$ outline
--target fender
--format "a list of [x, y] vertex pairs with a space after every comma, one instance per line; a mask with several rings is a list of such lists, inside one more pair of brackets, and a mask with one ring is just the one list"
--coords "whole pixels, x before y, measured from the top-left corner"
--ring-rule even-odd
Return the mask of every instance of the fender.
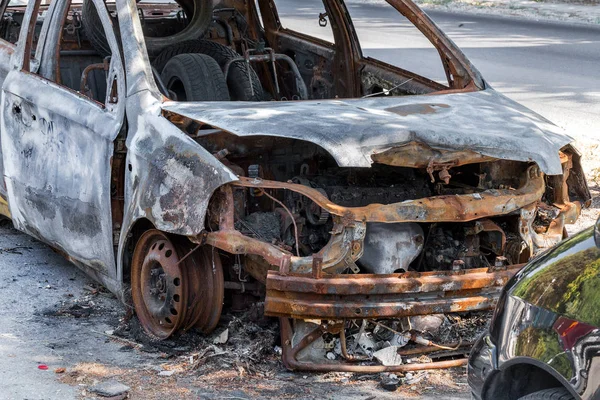
[[204, 228], [206, 211], [212, 194], [218, 187], [238, 179], [236, 175], [206, 150], [162, 116], [157, 102], [150, 106], [140, 107], [145, 99], [139, 97], [149, 96], [147, 92], [141, 92], [128, 99], [128, 116], [137, 116], [128, 118], [130, 128], [126, 144], [128, 148], [126, 162], [124, 203], [126, 207], [119, 242], [117, 276], [122, 283], [123, 273], [123, 252], [127, 237], [136, 221], [142, 218], [149, 220], [158, 230], [174, 234], [190, 236], [199, 234]]

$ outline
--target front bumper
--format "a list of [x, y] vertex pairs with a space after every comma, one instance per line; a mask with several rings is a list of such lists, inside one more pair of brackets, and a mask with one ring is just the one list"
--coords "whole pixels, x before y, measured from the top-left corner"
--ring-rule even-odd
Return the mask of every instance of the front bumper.
[[419, 315], [486, 310], [494, 307], [503, 287], [523, 265], [512, 265], [508, 267], [496, 269], [483, 268], [457, 271], [441, 271], [384, 275], [361, 274], [355, 275], [344, 274], [327, 276], [285, 273], [281, 271], [269, 271], [267, 278], [267, 293], [265, 301], [265, 315], [272, 316], [306, 319], [397, 318]]
[[483, 336], [478, 339], [471, 350], [467, 366], [467, 380], [472, 392], [473, 397], [478, 400], [483, 400], [483, 392], [486, 380], [497, 370], [497, 349], [487, 331]]
[[[495, 269], [475, 269], [463, 271], [445, 271], [383, 275], [337, 275], [327, 276], [284, 273], [270, 270], [267, 279], [267, 293], [265, 301], [265, 315], [281, 317], [281, 332], [284, 364], [292, 370], [367, 372], [404, 372], [416, 370], [444, 368], [465, 365], [466, 359], [460, 358], [421, 364], [408, 364], [389, 366], [326, 362], [308, 362], [299, 357], [303, 350], [307, 349], [325, 333], [341, 333], [339, 327], [344, 325], [345, 321], [354, 319], [371, 320], [406, 317], [420, 315], [493, 309], [504, 285], [523, 265], [515, 265], [507, 268]], [[314, 329], [298, 340], [289, 319], [321, 321]], [[421, 348], [422, 352], [440, 350], [434, 348]]]
[[[265, 315], [280, 317], [282, 322], [282, 343], [284, 363], [288, 368], [320, 371], [389, 372], [465, 365], [466, 358], [454, 358], [434, 363], [407, 365], [365, 365], [344, 354], [344, 363], [331, 363], [322, 357], [312, 363], [302, 359], [302, 352], [307, 353], [325, 334], [342, 336], [345, 325], [359, 319], [364, 323], [379, 319], [398, 319], [411, 316], [465, 312], [492, 309], [495, 305], [503, 287], [523, 265], [515, 265], [473, 269], [459, 269], [455, 271], [411, 272], [400, 274], [341, 274], [363, 255], [367, 223], [399, 223], [410, 222], [433, 223], [457, 223], [484, 219], [490, 216], [506, 215], [534, 204], [542, 197], [545, 189], [544, 177], [536, 166], [527, 169], [521, 188], [487, 190], [481, 193], [433, 197], [386, 205], [374, 204], [362, 207], [345, 207], [332, 203], [320, 192], [310, 187], [298, 184], [240, 177], [240, 180], [222, 188], [214, 205], [213, 215], [219, 215], [219, 231], [204, 232], [191, 240], [201, 244], [208, 244], [231, 254], [255, 255], [265, 260], [264, 274], [256, 278], [266, 283]], [[304, 196], [332, 215], [333, 226], [329, 243], [318, 252], [309, 256], [301, 256], [274, 244], [244, 235], [235, 228], [235, 201], [232, 190], [237, 187], [259, 190], [288, 190]], [[289, 320], [309, 322], [317, 326], [313, 331], [296, 333]]]

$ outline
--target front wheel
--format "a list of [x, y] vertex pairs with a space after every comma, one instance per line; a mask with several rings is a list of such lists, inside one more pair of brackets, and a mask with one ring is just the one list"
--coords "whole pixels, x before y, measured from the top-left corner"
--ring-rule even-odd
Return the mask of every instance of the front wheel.
[[215, 328], [221, 314], [224, 291], [223, 273], [217, 251], [212, 252], [206, 247], [195, 248], [187, 239], [176, 237], [171, 238], [161, 231], [153, 229], [146, 232], [141, 236], [135, 248], [132, 261], [131, 274], [132, 297], [136, 313], [146, 333], [155, 339], [164, 340], [176, 333], [197, 326], [203, 333], [208, 333]]
[[519, 398], [519, 400], [574, 400], [574, 398], [569, 392], [566, 388], [554, 388], [546, 389], [529, 394], [523, 397]]

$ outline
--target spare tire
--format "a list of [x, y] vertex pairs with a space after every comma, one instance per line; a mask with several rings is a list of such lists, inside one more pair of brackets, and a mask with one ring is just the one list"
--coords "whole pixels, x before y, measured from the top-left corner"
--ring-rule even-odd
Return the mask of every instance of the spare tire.
[[[188, 25], [181, 31], [170, 36], [164, 37], [145, 37], [146, 48], [149, 54], [151, 55], [160, 53], [163, 49], [176, 45], [183, 41], [193, 39], [204, 36], [212, 23], [214, 0], [176, 0], [181, 6], [187, 14], [190, 21]], [[88, 38], [96, 50], [104, 57], [110, 54], [108, 45], [101, 22], [94, 4], [92, 0], [83, 0], [82, 13], [82, 24]], [[116, 37], [120, 42], [120, 32], [118, 28], [118, 22], [117, 18], [112, 18]]]
[[229, 101], [229, 96], [227, 86], [224, 76], [219, 66], [215, 60], [208, 56], [203, 54], [179, 54], [168, 61], [161, 74], [161, 78], [165, 84], [168, 90], [176, 95], [178, 101]]
[[[102, 22], [95, 5], [92, 0], [84, 0], [82, 7], [82, 25], [86, 36], [94, 48], [103, 58], [111, 55], [112, 53], [111, 49], [107, 40], [104, 28]], [[118, 41], [120, 41], [118, 22], [117, 18], [112, 18], [113, 30]]]
[[[207, 40], [189, 40], [170, 47], [164, 50], [154, 59], [153, 64], [157, 71], [161, 72], [169, 60], [176, 55], [186, 53], [199, 53], [207, 55], [214, 59], [223, 70], [227, 62], [240, 56], [233, 49], [215, 42]], [[229, 70], [227, 80], [227, 84], [231, 100], [238, 101], [260, 101], [265, 99], [264, 92], [259, 79], [256, 73], [251, 66], [249, 76], [245, 61], [232, 62]]]

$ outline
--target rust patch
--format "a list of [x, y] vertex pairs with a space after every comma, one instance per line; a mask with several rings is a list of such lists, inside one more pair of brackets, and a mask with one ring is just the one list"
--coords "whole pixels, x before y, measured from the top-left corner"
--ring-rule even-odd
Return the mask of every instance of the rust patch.
[[445, 196], [438, 196], [385, 205], [379, 204], [372, 204], [362, 207], [343, 207], [333, 203], [321, 193], [304, 185], [239, 177], [239, 181], [231, 183], [236, 186], [253, 188], [286, 189], [299, 193], [309, 198], [325, 210], [334, 215], [340, 216], [347, 220], [366, 222], [447, 222], [470, 221], [496, 215], [504, 215], [538, 201], [542, 196], [545, 190], [544, 177], [537, 166], [533, 166], [528, 169], [522, 186], [516, 190], [502, 189], [487, 190], [479, 193]]
[[271, 316], [282, 316], [303, 319], [309, 318], [330, 319], [357, 318], [395, 318], [428, 314], [482, 310], [493, 308], [495, 304], [500, 290], [523, 265], [513, 265], [504, 270], [490, 272], [487, 268], [466, 270], [460, 273], [449, 271], [417, 274], [367, 275], [333, 275], [321, 278], [306, 275], [292, 274], [285, 276], [270, 270], [267, 279], [267, 294], [265, 304], [265, 314]]

